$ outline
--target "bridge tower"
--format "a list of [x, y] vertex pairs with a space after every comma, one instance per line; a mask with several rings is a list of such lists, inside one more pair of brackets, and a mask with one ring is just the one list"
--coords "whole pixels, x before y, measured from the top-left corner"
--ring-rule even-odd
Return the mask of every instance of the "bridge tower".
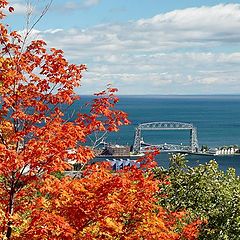
[[153, 131], [160, 130], [190, 130], [190, 146], [187, 146], [188, 149], [192, 152], [197, 152], [199, 148], [198, 143], [197, 135], [197, 131], [196, 127], [193, 126], [193, 124], [177, 122], [152, 122], [150, 123], [145, 123], [139, 124], [135, 131], [134, 143], [133, 148], [133, 152], [135, 153], [139, 153], [141, 150], [141, 138], [142, 130], [155, 130]]
[[193, 127], [190, 131], [190, 140], [191, 148], [192, 152], [198, 152], [199, 148], [197, 136], [197, 131], [196, 127]]
[[138, 153], [140, 152], [141, 144], [141, 128], [138, 126], [135, 130], [134, 144], [133, 147], [133, 153]]

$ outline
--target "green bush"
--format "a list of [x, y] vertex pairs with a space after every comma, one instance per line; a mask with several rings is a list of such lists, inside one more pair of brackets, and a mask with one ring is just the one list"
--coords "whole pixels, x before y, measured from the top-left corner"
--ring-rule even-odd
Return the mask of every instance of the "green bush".
[[182, 210], [187, 209], [189, 212], [189, 218], [195, 218], [206, 219], [207, 223], [203, 227], [200, 234], [199, 239], [204, 240], [240, 240], [240, 178], [236, 174], [234, 169], [230, 169], [225, 172], [219, 169], [217, 162], [211, 161], [208, 163], [194, 167], [187, 166], [187, 162], [184, 155], [178, 154], [171, 156], [169, 169], [165, 169], [160, 167], [154, 169], [155, 177], [168, 184], [160, 184], [161, 191], [159, 193], [159, 204], [172, 211]]

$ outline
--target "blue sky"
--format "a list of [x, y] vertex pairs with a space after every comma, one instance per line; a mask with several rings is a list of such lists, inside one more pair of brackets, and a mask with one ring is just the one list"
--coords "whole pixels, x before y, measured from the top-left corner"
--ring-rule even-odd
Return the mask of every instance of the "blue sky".
[[[48, 12], [33, 31], [32, 38], [42, 38], [47, 41], [49, 46], [64, 49], [66, 58], [75, 63], [86, 63], [89, 71], [83, 75], [82, 86], [77, 91], [81, 94], [90, 94], [104, 88], [109, 83], [118, 88], [121, 94], [240, 94], [240, 86], [239, 82], [240, 74], [240, 1], [162, 0], [70, 0], [72, 1], [54, 0]], [[25, 25], [26, 5], [24, 0], [13, 0], [9, 1], [15, 8], [15, 13], [5, 20], [15, 29], [22, 31]], [[33, 17], [38, 16], [42, 8], [49, 1], [45, 0], [32, 0], [33, 6]]]

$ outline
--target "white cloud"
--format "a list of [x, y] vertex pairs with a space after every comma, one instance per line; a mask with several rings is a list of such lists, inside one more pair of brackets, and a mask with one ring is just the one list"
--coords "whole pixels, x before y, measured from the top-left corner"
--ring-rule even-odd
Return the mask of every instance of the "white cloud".
[[83, 5], [87, 7], [91, 7], [99, 4], [100, 2], [100, 0], [84, 0], [83, 3]]
[[64, 5], [63, 6], [58, 5], [57, 9], [60, 10], [64, 10], [64, 11], [68, 10], [72, 10], [71, 11], [80, 9], [89, 8], [93, 7], [99, 4], [101, 0], [89, 0], [75, 1], [71, 0], [73, 1], [66, 1]]
[[[35, 34], [45, 39], [49, 45], [65, 50], [66, 56], [76, 62], [88, 64], [89, 70], [85, 75], [86, 79], [81, 89], [88, 93], [96, 91], [110, 82], [120, 88], [122, 94], [147, 93], [159, 94], [166, 93], [193, 93], [240, 92], [240, 87], [238, 83], [239, 79], [240, 52], [231, 49], [240, 47], [240, 32], [236, 29], [240, 29], [240, 4], [221, 4], [216, 6], [184, 9], [158, 15], [148, 19], [143, 19], [122, 24], [103, 24], [84, 30], [75, 28], [66, 30], [60, 29], [51, 29], [43, 31], [35, 31]], [[88, 1], [88, 4], [97, 4], [99, 1]]]
[[218, 83], [219, 79], [216, 77], [205, 77], [207, 78], [203, 78], [198, 81], [199, 83], [208, 84], [213, 84]]
[[80, 5], [76, 2], [72, 1], [69, 1], [65, 3], [64, 6], [64, 10], [67, 10], [65, 9], [70, 10], [74, 10], [78, 8], [79, 6]]
[[[163, 32], [168, 33], [167, 38], [171, 39], [176, 37], [179, 33], [179, 40], [187, 39], [194, 41], [194, 40], [198, 41], [202, 39], [207, 40], [214, 41], [221, 41], [224, 39], [233, 39], [240, 36], [236, 30], [240, 27], [240, 4], [221, 4], [212, 7], [208, 7], [204, 6], [199, 8], [190, 8], [182, 10], [176, 10], [165, 14], [161, 14], [149, 19], [142, 19], [136, 22], [140, 30], [165, 31]], [[171, 34], [175, 31], [176, 34]]]

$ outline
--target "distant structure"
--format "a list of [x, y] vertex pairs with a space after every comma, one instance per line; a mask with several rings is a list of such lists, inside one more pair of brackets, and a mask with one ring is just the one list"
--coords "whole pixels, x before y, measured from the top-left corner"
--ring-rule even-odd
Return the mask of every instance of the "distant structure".
[[117, 145], [108, 144], [102, 149], [96, 149], [95, 151], [95, 155], [98, 156], [120, 156], [118, 157], [125, 156], [130, 156], [130, 146], [124, 146], [116, 144]]
[[115, 145], [110, 145], [106, 147], [106, 155], [119, 156], [129, 156], [130, 154], [130, 148], [129, 146]]
[[[147, 148], [151, 147], [155, 147], [161, 150], [166, 151], [178, 151], [189, 152], [193, 153], [198, 152], [199, 146], [198, 147], [197, 131], [196, 127], [192, 126], [194, 125], [189, 123], [173, 122], [151, 122], [149, 123], [145, 123], [139, 124], [137, 128], [136, 128], [134, 141], [133, 148], [133, 152], [136, 153], [144, 152]], [[190, 145], [188, 146], [178, 145], [168, 144], [164, 144], [156, 145], [148, 144], [148, 146], [142, 147], [142, 131], [157, 131], [159, 130], [189, 130], [190, 132]]]

